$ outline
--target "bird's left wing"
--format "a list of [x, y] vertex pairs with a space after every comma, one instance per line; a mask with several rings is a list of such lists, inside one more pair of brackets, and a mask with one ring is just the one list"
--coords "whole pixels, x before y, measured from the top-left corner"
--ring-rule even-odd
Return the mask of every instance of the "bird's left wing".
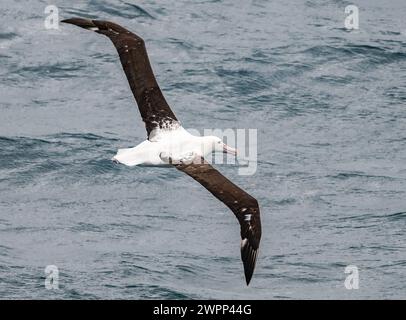
[[187, 164], [184, 163], [172, 164], [179, 170], [187, 174], [197, 181], [217, 198], [230, 208], [237, 218], [241, 227], [241, 257], [243, 262], [246, 281], [248, 286], [254, 271], [261, 235], [261, 229], [260, 212], [257, 200], [229, 180], [208, 163], [202, 158], [198, 157], [195, 161]]
[[166, 101], [157, 82], [150, 63], [144, 41], [142, 38], [119, 25], [109, 21], [93, 20], [78, 18], [73, 18], [61, 21], [62, 22], [72, 24], [97, 33], [107, 36], [113, 43], [120, 57], [121, 63], [136, 101], [147, 131], [149, 140], [153, 131], [158, 128], [162, 128], [169, 129], [178, 127], [179, 123], [175, 115]]

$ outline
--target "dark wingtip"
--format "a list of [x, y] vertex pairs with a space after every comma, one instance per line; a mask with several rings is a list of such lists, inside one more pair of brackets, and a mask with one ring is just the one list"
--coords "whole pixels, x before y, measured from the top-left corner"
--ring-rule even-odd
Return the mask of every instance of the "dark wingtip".
[[251, 280], [252, 274], [251, 277], [247, 277], [247, 274], [246, 277], [246, 284], [248, 287]]
[[68, 19], [65, 19], [60, 22], [71, 24], [87, 29], [97, 27], [92, 20], [88, 19], [78, 18], [72, 18]]
[[257, 255], [257, 249], [254, 249], [250, 244], [248, 240], [249, 239], [243, 239], [241, 243], [241, 257], [243, 262], [244, 270], [245, 277], [247, 286], [248, 286], [252, 278], [255, 267]]

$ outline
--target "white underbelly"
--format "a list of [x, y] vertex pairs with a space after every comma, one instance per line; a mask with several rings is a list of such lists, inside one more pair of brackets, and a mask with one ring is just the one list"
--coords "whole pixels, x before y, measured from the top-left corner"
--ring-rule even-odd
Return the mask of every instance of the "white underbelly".
[[119, 149], [117, 153], [112, 160], [130, 166], [142, 165], [159, 166], [166, 166], [169, 164], [163, 160], [160, 155], [164, 154], [174, 159], [182, 159], [183, 156], [192, 154], [200, 155], [201, 153], [200, 143], [197, 143], [196, 137], [193, 136], [188, 133], [182, 128], [170, 132], [157, 141], [152, 141], [147, 140], [132, 148], [123, 149]]
[[111, 159], [128, 166], [145, 165], [159, 166], [160, 165], [166, 165], [159, 156], [160, 152], [157, 149], [147, 145], [152, 143], [148, 141], [144, 141], [144, 142], [137, 146], [132, 148], [119, 149], [116, 155]]

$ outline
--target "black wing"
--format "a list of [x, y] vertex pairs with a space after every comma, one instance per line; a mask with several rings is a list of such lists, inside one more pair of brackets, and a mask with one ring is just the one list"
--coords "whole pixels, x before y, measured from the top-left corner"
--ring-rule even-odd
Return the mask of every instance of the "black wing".
[[261, 235], [261, 229], [260, 212], [257, 200], [229, 180], [203, 159], [204, 158], [200, 158], [189, 164], [173, 164], [177, 169], [187, 174], [197, 181], [217, 198], [230, 208], [237, 218], [241, 227], [241, 257], [243, 262], [246, 281], [248, 286], [254, 271]]
[[166, 101], [158, 85], [151, 66], [143, 39], [137, 35], [114, 23], [110, 22], [77, 18], [62, 20], [62, 22], [71, 24], [106, 35], [113, 43], [120, 57], [121, 63], [140, 111], [142, 118], [145, 123], [148, 137], [155, 128], [169, 128], [178, 127], [179, 123], [176, 117]]

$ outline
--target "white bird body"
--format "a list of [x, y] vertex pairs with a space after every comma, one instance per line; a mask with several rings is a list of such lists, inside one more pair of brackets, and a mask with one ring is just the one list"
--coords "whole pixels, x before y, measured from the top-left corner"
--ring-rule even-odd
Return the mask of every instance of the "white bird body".
[[196, 156], [200, 157], [204, 157], [210, 154], [214, 151], [219, 151], [224, 152], [224, 148], [232, 149], [222, 143], [221, 139], [213, 136], [205, 136], [201, 137], [192, 135], [181, 126], [174, 129], [157, 129], [149, 140], [144, 141], [135, 147], [131, 148], [119, 149], [117, 153], [112, 160], [129, 166], [143, 165], [146, 166], [167, 166], [169, 157], [174, 161], [182, 161]]

